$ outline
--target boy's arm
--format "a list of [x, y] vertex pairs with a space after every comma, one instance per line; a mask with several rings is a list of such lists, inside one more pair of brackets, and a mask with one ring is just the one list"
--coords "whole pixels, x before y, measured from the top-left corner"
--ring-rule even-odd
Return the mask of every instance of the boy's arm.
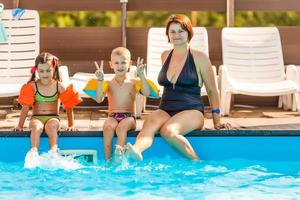
[[95, 64], [95, 65], [97, 69], [95, 73], [98, 82], [97, 83], [96, 97], [95, 100], [97, 103], [101, 103], [104, 99], [103, 90], [103, 86], [102, 88], [104, 78], [103, 65], [103, 60], [101, 60], [100, 68], [97, 63], [96, 61]]
[[19, 119], [18, 126], [14, 129], [17, 131], [22, 131], [23, 129], [24, 123], [28, 114], [29, 110], [29, 106], [22, 106], [22, 107]]
[[143, 63], [143, 59], [140, 59], [140, 57], [138, 57], [137, 64], [137, 74], [140, 79], [142, 83], [141, 93], [146, 96], [150, 96], [150, 85], [148, 83], [144, 74], [144, 69], [146, 65], [144, 64]]
[[102, 84], [103, 86], [103, 80], [99, 80], [98, 78], [97, 85], [96, 96], [95, 100], [97, 103], [101, 103], [104, 99], [103, 89]]

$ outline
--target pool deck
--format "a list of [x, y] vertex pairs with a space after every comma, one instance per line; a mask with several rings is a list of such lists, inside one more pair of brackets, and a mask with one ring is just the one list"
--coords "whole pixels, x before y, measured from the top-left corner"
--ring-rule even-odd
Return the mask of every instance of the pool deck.
[[[232, 124], [233, 129], [248, 130], [300, 130], [300, 113], [298, 112], [285, 111], [281, 109], [274, 107], [258, 107], [254, 108], [234, 108], [231, 113], [228, 117], [223, 117], [223, 122], [228, 122]], [[75, 124], [76, 128], [80, 131], [84, 131], [91, 130], [91, 131], [102, 130], [102, 126], [107, 116], [107, 110], [103, 109], [93, 108], [79, 108], [75, 110]], [[0, 131], [8, 131], [17, 125], [19, 116], [21, 111], [17, 109], [0, 109]], [[213, 129], [213, 126], [211, 118], [211, 115], [208, 110], [205, 115], [206, 120], [205, 121], [204, 129], [207, 130]], [[135, 130], [140, 130], [142, 126], [144, 120], [152, 111], [148, 109], [142, 116], [142, 119], [137, 119], [137, 129]], [[63, 130], [67, 124], [66, 115], [64, 112], [61, 112], [62, 128]], [[24, 126], [24, 130], [28, 130], [28, 126], [29, 122], [28, 117]]]

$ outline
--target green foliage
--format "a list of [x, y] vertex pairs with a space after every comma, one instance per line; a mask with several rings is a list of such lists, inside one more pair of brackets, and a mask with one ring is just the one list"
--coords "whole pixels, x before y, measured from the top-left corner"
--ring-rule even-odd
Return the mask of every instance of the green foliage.
[[119, 27], [121, 23], [120, 20], [121, 16], [121, 12], [112, 12], [108, 11], [104, 12], [92, 12], [80, 11], [78, 12], [40, 12], [41, 26], [44, 27], [81, 27], [98, 26]]
[[[121, 11], [88, 12], [87, 11], [71, 12], [44, 12], [40, 12], [41, 24], [42, 27], [90, 27], [94, 26], [117, 27], [121, 26]], [[287, 12], [260, 12], [246, 11], [244, 12], [237, 12], [235, 16], [235, 25], [240, 27], [245, 26], [300, 26], [300, 13], [291, 11]], [[165, 26], [168, 17], [175, 12], [153, 12], [127, 11], [127, 27], [158, 27]], [[185, 14], [191, 18], [194, 25], [201, 26], [223, 27], [226, 26], [226, 14], [221, 12], [197, 12], [182, 12], [180, 13]]]
[[236, 13], [235, 20], [235, 26], [240, 26], [238, 27], [247, 26], [299, 26], [300, 24], [300, 13], [298, 12], [291, 12], [293, 11], [285, 12], [257, 12], [250, 11], [246, 12], [240, 12]]

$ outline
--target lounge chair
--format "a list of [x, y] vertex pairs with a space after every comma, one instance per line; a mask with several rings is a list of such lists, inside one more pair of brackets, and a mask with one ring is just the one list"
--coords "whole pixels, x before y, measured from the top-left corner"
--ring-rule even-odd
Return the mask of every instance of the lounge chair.
[[40, 49], [40, 43], [39, 39], [40, 33], [39, 15], [37, 11], [33, 10], [26, 10], [19, 20], [14, 19], [12, 14], [12, 10], [8, 9], [2, 11], [2, 21], [5, 27], [6, 31], [8, 35], [8, 41], [5, 43], [0, 43], [0, 97], [10, 97], [18, 95], [21, 87], [26, 81], [28, 81], [31, 75], [30, 72], [31, 67], [34, 66], [36, 57], [39, 53]]
[[[298, 88], [299, 88], [293, 75], [297, 74], [296, 66], [290, 65], [285, 68], [283, 58], [282, 49], [279, 31], [276, 27], [261, 27], [259, 28], [224, 28], [222, 31], [222, 42], [223, 64], [220, 68], [221, 90], [221, 114], [226, 115], [230, 114], [231, 94], [240, 94], [254, 96], [282, 96], [278, 104], [283, 104], [284, 107], [290, 107], [290, 103], [287, 102], [287, 95], [293, 95], [295, 102], [298, 98]], [[299, 105], [298, 101], [296, 104]]]

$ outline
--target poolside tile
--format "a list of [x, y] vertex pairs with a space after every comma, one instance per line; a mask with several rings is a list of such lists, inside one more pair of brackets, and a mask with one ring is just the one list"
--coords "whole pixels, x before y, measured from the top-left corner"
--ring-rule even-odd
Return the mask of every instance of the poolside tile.
[[[261, 107], [252, 109], [246, 108], [234, 108], [228, 117], [222, 117], [223, 122], [229, 122], [236, 129], [244, 129], [267, 130], [276, 130], [281, 129], [300, 130], [300, 113], [296, 112], [287, 111], [274, 107]], [[79, 109], [75, 109], [75, 126], [80, 130], [101, 130], [104, 122], [107, 117], [107, 109], [85, 109], [81, 108]], [[20, 114], [20, 110], [2, 109], [0, 112], [0, 130], [10, 130], [17, 125]], [[206, 108], [205, 115], [205, 122], [204, 129], [213, 129], [213, 125], [211, 117], [210, 110]], [[135, 130], [140, 130], [146, 117], [153, 111], [149, 109], [142, 115], [141, 119], [137, 119], [137, 129]], [[62, 111], [60, 114], [62, 123], [62, 127], [63, 129], [67, 127], [67, 118], [66, 113]], [[28, 129], [29, 121], [31, 114], [29, 111], [29, 116], [25, 122], [24, 127], [25, 130]]]

